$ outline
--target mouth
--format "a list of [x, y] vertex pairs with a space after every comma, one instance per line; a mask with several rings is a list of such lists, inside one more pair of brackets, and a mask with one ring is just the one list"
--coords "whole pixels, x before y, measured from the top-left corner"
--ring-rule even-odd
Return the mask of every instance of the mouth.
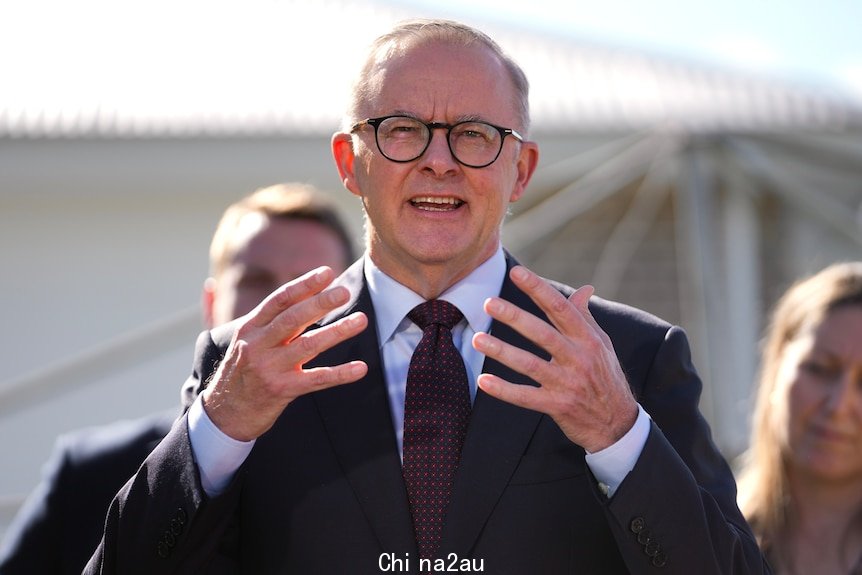
[[840, 443], [855, 442], [857, 435], [846, 431], [824, 426], [816, 426], [813, 430], [817, 437], [822, 440]]
[[456, 210], [466, 202], [453, 197], [422, 196], [414, 198], [409, 201], [411, 205], [421, 210], [443, 212]]

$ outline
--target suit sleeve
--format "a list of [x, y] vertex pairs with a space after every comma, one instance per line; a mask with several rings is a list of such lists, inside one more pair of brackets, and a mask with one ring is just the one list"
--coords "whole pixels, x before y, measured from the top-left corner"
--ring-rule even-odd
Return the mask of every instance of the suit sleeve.
[[57, 573], [61, 572], [62, 526], [63, 517], [62, 502], [71, 495], [63, 492], [62, 487], [66, 482], [62, 480], [68, 461], [62, 441], [58, 441], [51, 455], [43, 468], [43, 475], [39, 484], [29, 496], [6, 531], [0, 551], [0, 574], [9, 575], [40, 573]]
[[652, 418], [651, 430], [641, 456], [606, 507], [612, 529], [628, 568], [633, 573], [650, 573], [660, 566], [662, 573], [736, 574], [770, 573], [752, 534], [737, 506], [735, 482], [731, 470], [713, 442], [709, 428], [697, 408], [702, 384], [691, 363], [687, 339], [680, 327], [669, 328], [655, 355], [641, 389], [635, 389], [639, 401]]
[[[187, 415], [182, 415], [165, 438], [146, 459], [137, 473], [123, 487], [112, 502], [109, 509], [101, 542], [84, 570], [84, 575], [155, 575], [177, 573], [235, 573], [230, 536], [239, 497], [242, 470], [221, 496], [210, 499], [205, 495], [189, 441]], [[198, 391], [211, 375], [216, 363], [212, 358], [220, 354], [207, 331], [198, 338], [194, 371], [184, 387]]]

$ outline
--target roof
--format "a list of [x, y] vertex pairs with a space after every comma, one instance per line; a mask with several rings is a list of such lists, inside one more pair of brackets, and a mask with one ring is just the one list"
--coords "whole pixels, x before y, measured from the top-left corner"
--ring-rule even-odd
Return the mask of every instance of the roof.
[[[37, 34], [25, 26], [9, 26], [10, 34], [0, 42], [0, 52], [28, 54], [5, 65], [3, 95], [0, 101], [0, 137], [40, 138], [45, 137], [214, 137], [328, 134], [338, 126], [348, 83], [366, 44], [397, 20], [421, 14], [390, 2], [366, 0], [273, 1], [251, 0], [240, 5], [195, 1], [174, 4], [154, 2], [147, 12], [131, 15], [118, 7], [90, 19], [76, 2]], [[531, 104], [535, 131], [623, 131], [668, 125], [699, 131], [813, 129], [839, 130], [862, 125], [862, 102], [823, 86], [810, 86], [696, 62], [551, 35], [543, 31], [464, 18], [491, 34], [522, 65], [531, 81]]]

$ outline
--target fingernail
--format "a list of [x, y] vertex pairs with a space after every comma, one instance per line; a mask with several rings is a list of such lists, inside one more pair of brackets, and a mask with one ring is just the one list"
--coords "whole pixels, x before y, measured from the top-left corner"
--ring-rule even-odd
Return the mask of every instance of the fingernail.
[[486, 304], [488, 311], [496, 313], [502, 312], [504, 308], [502, 302], [496, 299], [489, 299]]
[[514, 268], [513, 267], [511, 274], [514, 279], [521, 280], [526, 280], [528, 276], [528, 272], [523, 267], [519, 266]]

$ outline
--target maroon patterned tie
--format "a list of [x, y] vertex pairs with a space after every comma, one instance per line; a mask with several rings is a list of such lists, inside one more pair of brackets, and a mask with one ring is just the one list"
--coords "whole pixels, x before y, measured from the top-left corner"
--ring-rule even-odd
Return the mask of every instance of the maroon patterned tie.
[[417, 306], [407, 316], [423, 330], [423, 336], [412, 356], [407, 377], [405, 405], [403, 451], [403, 474], [407, 489], [420, 558], [434, 559], [439, 547], [443, 524], [460, 458], [460, 454], [471, 409], [465, 366], [462, 358], [452, 341], [451, 328], [461, 320], [463, 314], [453, 305], [443, 300], [431, 300]]

